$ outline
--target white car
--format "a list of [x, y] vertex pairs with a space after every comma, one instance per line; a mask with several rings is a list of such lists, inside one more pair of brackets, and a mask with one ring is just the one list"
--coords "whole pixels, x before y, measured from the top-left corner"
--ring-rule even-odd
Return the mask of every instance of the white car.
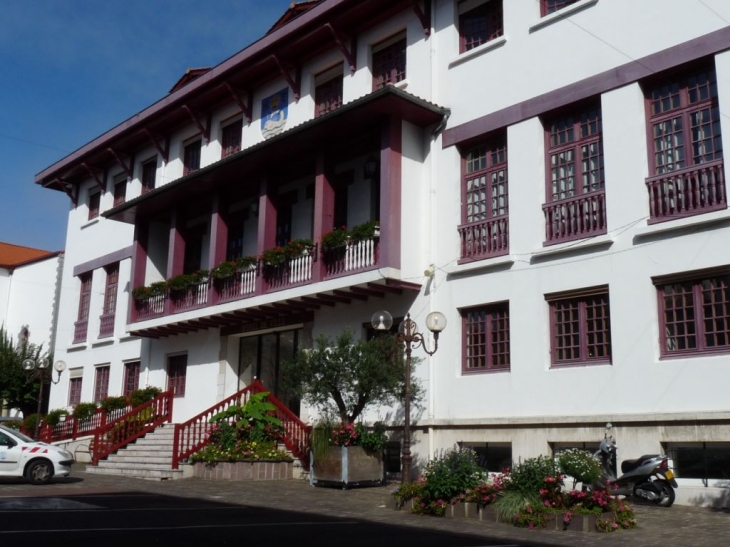
[[0, 426], [0, 477], [24, 477], [33, 484], [47, 484], [54, 476], [69, 476], [74, 459], [72, 454], [56, 446], [41, 442], [37, 442], [17, 431]]

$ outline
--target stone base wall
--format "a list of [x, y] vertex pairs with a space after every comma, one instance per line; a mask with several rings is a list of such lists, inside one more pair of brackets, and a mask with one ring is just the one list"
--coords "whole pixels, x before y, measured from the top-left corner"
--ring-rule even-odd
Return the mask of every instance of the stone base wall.
[[257, 461], [255, 462], [219, 462], [210, 467], [207, 463], [197, 462], [193, 465], [193, 477], [198, 478], [212, 480], [272, 480], [293, 479], [293, 462], [283, 461]]

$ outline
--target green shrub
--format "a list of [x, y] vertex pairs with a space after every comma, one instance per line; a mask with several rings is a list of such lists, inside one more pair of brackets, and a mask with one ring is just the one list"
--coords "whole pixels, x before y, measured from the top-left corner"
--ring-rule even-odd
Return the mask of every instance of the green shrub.
[[493, 504], [499, 516], [500, 521], [505, 522], [510, 522], [517, 515], [525, 511], [527, 507], [539, 507], [540, 501], [537, 494], [525, 493], [515, 490], [503, 492]]
[[423, 484], [421, 483], [402, 483], [392, 491], [391, 494], [395, 499], [398, 507], [403, 507], [406, 501], [422, 496]]
[[360, 422], [354, 425], [359, 437], [358, 444], [368, 451], [381, 453], [387, 442], [387, 437], [385, 433], [385, 424], [381, 422], [376, 422], [371, 430], [369, 430]]
[[81, 421], [89, 419], [93, 416], [96, 411], [97, 407], [97, 403], [82, 403], [77, 404], [74, 408], [72, 414], [75, 419]]
[[592, 484], [600, 478], [602, 473], [601, 461], [595, 456], [586, 450], [575, 448], [566, 450], [560, 453], [558, 457], [559, 466], [561, 471], [574, 479], [573, 487], [578, 482], [588, 485]]
[[455, 447], [442, 453], [436, 457], [427, 465], [423, 475], [425, 482], [422, 493], [422, 502], [428, 503], [439, 500], [444, 500], [448, 502], [460, 494], [486, 481], [487, 477], [486, 472], [479, 467], [476, 453], [472, 449]]
[[148, 386], [148, 387], [136, 390], [131, 393], [129, 397], [129, 402], [132, 407], [135, 408], [153, 399], [162, 393], [162, 390], [156, 387], [152, 386]]
[[546, 477], [555, 477], [559, 474], [555, 463], [552, 458], [543, 456], [528, 459], [514, 466], [511, 471], [509, 482], [509, 489], [518, 491], [527, 494], [532, 494], [537, 495], [542, 488]]
[[32, 435], [35, 431], [36, 426], [39, 419], [39, 415], [34, 413], [35, 414], [30, 414], [24, 417], [22, 421], [22, 424], [25, 431]]
[[101, 401], [99, 406], [107, 413], [117, 410], [124, 409], [127, 405], [127, 398], [123, 396], [110, 396], [105, 398]]
[[67, 410], [63, 409], [55, 409], [48, 412], [44, 419], [45, 423], [46, 423], [52, 427], [54, 427], [59, 424], [62, 416], [67, 416], [68, 414]]

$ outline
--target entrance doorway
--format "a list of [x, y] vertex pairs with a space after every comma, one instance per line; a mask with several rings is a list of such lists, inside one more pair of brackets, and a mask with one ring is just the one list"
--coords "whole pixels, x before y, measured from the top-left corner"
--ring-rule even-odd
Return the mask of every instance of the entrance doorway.
[[293, 412], [298, 416], [300, 411], [300, 401], [285, 392], [280, 371], [281, 365], [284, 361], [292, 360], [302, 341], [303, 329], [299, 328], [244, 337], [240, 339], [238, 376], [239, 380], [239, 389], [250, 383], [254, 378], [258, 378], [265, 388], [278, 398]]

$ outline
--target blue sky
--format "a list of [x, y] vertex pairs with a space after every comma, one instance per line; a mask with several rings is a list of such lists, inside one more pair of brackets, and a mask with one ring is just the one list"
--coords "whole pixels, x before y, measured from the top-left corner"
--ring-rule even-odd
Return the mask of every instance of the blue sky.
[[2, 0], [2, 16], [0, 20], [0, 220], [0, 241], [54, 251], [64, 249], [70, 199], [63, 193], [43, 189], [33, 182], [35, 174], [165, 95], [187, 68], [216, 65], [260, 38], [287, 9], [292, 0], [214, 0], [206, 3], [195, 0]]

